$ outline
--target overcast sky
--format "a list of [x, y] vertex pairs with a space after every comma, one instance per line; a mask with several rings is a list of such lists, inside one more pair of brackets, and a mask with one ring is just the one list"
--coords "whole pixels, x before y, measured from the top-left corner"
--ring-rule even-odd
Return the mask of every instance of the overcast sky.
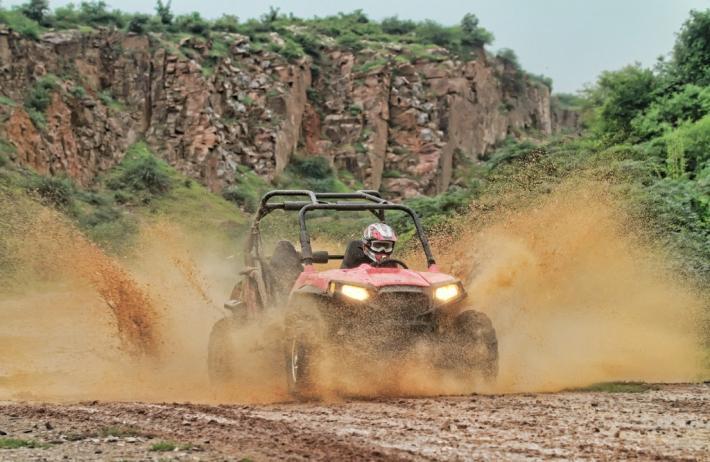
[[[651, 67], [659, 56], [670, 52], [677, 32], [691, 9], [710, 9], [710, 0], [472, 0], [468, 1], [446, 0], [366, 0], [357, 2], [341, 0], [281, 0], [224, 2], [208, 0], [198, 2], [186, 0], [173, 0], [173, 10], [177, 13], [196, 11], [209, 18], [217, 17], [223, 13], [236, 14], [241, 20], [260, 16], [271, 6], [278, 7], [283, 12], [302, 17], [323, 16], [362, 8], [371, 18], [378, 19], [392, 15], [415, 20], [432, 19], [447, 25], [457, 23], [465, 13], [472, 12], [479, 17], [481, 25], [494, 33], [495, 41], [488, 49], [511, 48], [516, 52], [523, 67], [530, 72], [551, 76], [554, 82], [554, 91], [573, 92], [594, 81], [602, 70], [616, 69], [636, 61]], [[150, 0], [106, 0], [110, 6], [127, 11], [152, 12], [154, 2]], [[20, 4], [24, 0], [0, 0], [5, 6]], [[49, 0], [52, 8], [70, 2], [66, 0]]]

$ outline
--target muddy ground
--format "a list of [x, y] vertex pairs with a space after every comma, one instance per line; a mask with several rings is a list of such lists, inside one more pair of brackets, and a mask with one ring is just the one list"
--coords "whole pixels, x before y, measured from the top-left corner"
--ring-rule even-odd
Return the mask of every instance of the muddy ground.
[[351, 400], [335, 403], [290, 403], [259, 405], [206, 405], [183, 403], [152, 404], [148, 403], [88, 402], [57, 404], [0, 402], [0, 430], [4, 436], [33, 442], [37, 448], [0, 449], [0, 460], [274, 460], [530, 460], [573, 459], [710, 460], [710, 384], [690, 385], [662, 385], [650, 390], [636, 393], [566, 392], [545, 394], [479, 395], [440, 398]]

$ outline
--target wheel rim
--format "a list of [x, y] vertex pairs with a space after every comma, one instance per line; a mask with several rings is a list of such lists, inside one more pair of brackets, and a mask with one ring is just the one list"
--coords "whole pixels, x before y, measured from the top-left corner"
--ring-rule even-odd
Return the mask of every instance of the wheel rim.
[[291, 353], [291, 375], [293, 383], [298, 383], [299, 356], [298, 347], [298, 343], [296, 339], [292, 340]]

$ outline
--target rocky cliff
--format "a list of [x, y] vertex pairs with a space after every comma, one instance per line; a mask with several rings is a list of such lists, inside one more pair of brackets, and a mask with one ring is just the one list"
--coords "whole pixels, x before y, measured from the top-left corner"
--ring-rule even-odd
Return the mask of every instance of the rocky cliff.
[[[316, 62], [309, 57], [288, 60], [279, 54], [252, 45], [244, 35], [221, 33], [219, 42], [188, 36], [175, 43], [159, 35], [138, 35], [109, 31], [45, 33], [38, 41], [22, 38], [10, 30], [0, 32], [0, 136], [14, 146], [12, 160], [49, 174], [66, 173], [82, 184], [89, 184], [99, 174], [120, 161], [128, 145], [143, 138], [170, 164], [218, 192], [235, 181], [236, 168], [242, 164], [265, 178], [273, 178], [285, 168], [294, 154], [326, 156], [338, 170], [346, 170], [369, 187], [379, 189], [397, 197], [436, 193], [449, 187], [457, 162], [479, 159], [505, 138], [544, 135], [575, 128], [577, 121], [573, 113], [551, 109], [549, 89], [513, 66], [480, 50], [468, 61], [455, 60], [445, 49], [430, 48], [425, 58], [409, 58], [396, 44], [383, 50], [354, 53], [333, 46], [324, 50]], [[37, 109], [31, 100], [36, 92], [48, 100]]]

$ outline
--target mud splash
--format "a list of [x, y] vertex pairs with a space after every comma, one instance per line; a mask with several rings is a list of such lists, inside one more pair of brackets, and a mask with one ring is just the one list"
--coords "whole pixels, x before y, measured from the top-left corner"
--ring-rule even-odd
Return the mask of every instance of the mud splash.
[[[38, 206], [30, 214], [3, 213], [4, 225], [13, 220], [16, 237], [9, 246], [15, 279], [11, 287], [0, 287], [0, 348], [9, 355], [0, 365], [0, 398], [45, 400], [94, 399], [218, 402], [266, 402], [287, 399], [281, 353], [264, 356], [264, 346], [278, 334], [266, 324], [253, 324], [242, 332], [237, 346], [242, 352], [239, 379], [227, 389], [211, 388], [207, 375], [207, 344], [213, 324], [227, 313], [219, 306], [231, 289], [238, 267], [235, 258], [220, 251], [200, 235], [189, 235], [170, 223], [159, 222], [144, 226], [132, 258], [120, 261], [104, 254], [52, 211]], [[472, 308], [488, 313], [498, 331], [501, 371], [496, 388], [476, 384], [475, 391], [487, 392], [551, 391], [609, 380], [690, 381], [708, 373], [701, 366], [703, 295], [672, 274], [663, 251], [640, 241], [623, 207], [599, 184], [568, 184], [524, 206], [501, 207], [492, 215], [471, 214], [462, 218], [455, 234], [434, 239], [442, 269], [457, 274], [466, 281]], [[323, 399], [336, 399], [343, 394], [361, 396], [412, 396], [470, 393], [472, 384], [435, 373], [425, 365], [429, 353], [424, 345], [404, 361], [369, 364], [364, 374], [340, 374], [332, 362], [323, 364]], [[325, 247], [339, 248], [326, 241]]]
[[157, 307], [147, 292], [122, 266], [117, 260], [108, 256], [62, 218], [57, 212], [42, 206], [32, 206], [32, 214], [23, 215], [7, 213], [4, 217], [15, 259], [20, 263], [17, 272], [21, 274], [22, 286], [32, 291], [32, 285], [62, 281], [79, 287], [78, 291], [85, 291], [87, 285], [100, 296], [104, 303], [112, 311], [122, 346], [130, 355], [156, 357], [159, 353], [160, 336]]
[[704, 295], [673, 273], [663, 250], [639, 238], [641, 223], [631, 223], [623, 207], [604, 184], [569, 182], [524, 208], [505, 211], [480, 225], [481, 216], [475, 213], [465, 220], [473, 231], [464, 232], [445, 254], [446, 265], [466, 279], [472, 308], [487, 312], [498, 331], [501, 369], [496, 392], [527, 391], [552, 391], [604, 381], [629, 380], [673, 382], [697, 380], [707, 373], [702, 364]]

